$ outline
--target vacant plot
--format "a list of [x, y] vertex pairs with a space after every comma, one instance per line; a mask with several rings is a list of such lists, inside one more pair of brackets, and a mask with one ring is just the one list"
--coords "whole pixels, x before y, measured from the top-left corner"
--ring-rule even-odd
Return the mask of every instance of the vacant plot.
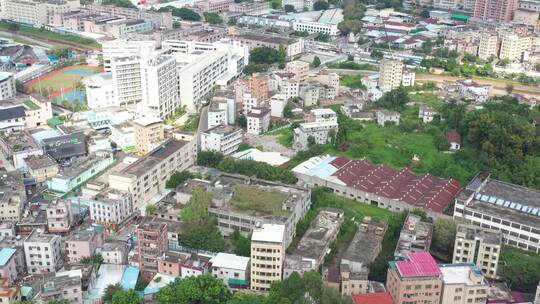
[[254, 186], [238, 185], [233, 186], [234, 194], [230, 202], [232, 209], [238, 211], [246, 212], [252, 215], [270, 215], [286, 217], [291, 213], [282, 209], [282, 205], [288, 195], [277, 190], [267, 191]]

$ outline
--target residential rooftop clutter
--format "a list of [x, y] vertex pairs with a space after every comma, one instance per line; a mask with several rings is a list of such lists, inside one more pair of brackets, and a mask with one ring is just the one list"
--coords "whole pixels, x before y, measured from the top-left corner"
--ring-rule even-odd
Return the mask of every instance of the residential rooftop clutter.
[[293, 252], [285, 257], [284, 275], [285, 279], [295, 271], [302, 275], [305, 271], [317, 270], [322, 264], [331, 244], [337, 237], [344, 220], [344, 213], [341, 209], [323, 208], [312, 222], [310, 226], [301, 239]]
[[410, 252], [429, 252], [432, 239], [433, 224], [422, 221], [421, 217], [412, 213], [409, 213], [401, 231], [394, 255], [394, 260], [405, 260]]
[[340, 268], [341, 293], [347, 295], [367, 293], [368, 289], [368, 284], [369, 266], [376, 258], [382, 250], [382, 242], [388, 225], [384, 222], [373, 219], [370, 217], [364, 217], [359, 225], [358, 230], [346, 250], [341, 257]]
[[430, 174], [417, 175], [407, 167], [397, 171], [386, 165], [375, 165], [365, 160], [354, 160], [344, 157], [335, 157], [328, 155], [311, 158], [297, 166], [292, 170], [299, 179], [307, 185], [330, 187], [336, 194], [342, 195], [361, 202], [372, 204], [395, 211], [412, 210], [418, 208], [424, 209], [430, 214], [439, 214], [447, 209], [462, 189], [458, 181], [452, 179], [448, 180], [436, 177]]

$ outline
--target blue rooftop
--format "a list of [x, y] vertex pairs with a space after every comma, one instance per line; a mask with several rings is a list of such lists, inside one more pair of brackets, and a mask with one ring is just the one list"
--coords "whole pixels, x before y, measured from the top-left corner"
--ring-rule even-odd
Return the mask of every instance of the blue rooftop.
[[11, 258], [14, 254], [15, 254], [16, 250], [12, 248], [2, 248], [0, 251], [0, 266], [4, 266]]
[[139, 271], [138, 267], [128, 266], [125, 270], [122, 277], [121, 284], [123, 288], [128, 290], [130, 289], [134, 289], [139, 275]]
[[316, 176], [321, 178], [324, 179], [330, 176], [336, 172], [337, 168], [329, 164], [337, 158], [335, 157], [329, 157], [314, 167], [309, 170], [306, 174], [307, 175], [312, 176]]

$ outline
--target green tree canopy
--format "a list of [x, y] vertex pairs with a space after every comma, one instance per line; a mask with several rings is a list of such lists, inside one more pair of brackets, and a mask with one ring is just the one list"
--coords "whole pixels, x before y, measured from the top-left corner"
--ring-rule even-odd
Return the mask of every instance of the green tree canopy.
[[158, 304], [216, 304], [227, 303], [232, 297], [229, 290], [220, 279], [215, 278], [209, 274], [204, 274], [206, 275], [194, 276], [181, 280], [177, 280], [160, 290], [155, 297]]
[[141, 304], [145, 303], [143, 301], [135, 290], [120, 290], [116, 292], [115, 292], [112, 298], [112, 304]]
[[117, 292], [122, 290], [122, 287], [119, 282], [115, 284], [111, 284], [106, 287], [104, 294], [102, 298], [103, 302], [106, 303], [111, 303], [112, 301], [113, 295]]
[[204, 12], [203, 15], [205, 19], [205, 21], [211, 24], [223, 24], [224, 21], [223, 21], [222, 17], [221, 17], [217, 14], [216, 13]]
[[201, 17], [199, 14], [192, 10], [184, 7], [180, 8], [178, 8], [171, 6], [165, 6], [167, 7], [163, 7], [158, 10], [160, 12], [171, 12], [173, 16], [181, 18], [183, 20], [196, 21], [200, 21]]
[[315, 11], [324, 10], [328, 9], [329, 8], [329, 4], [328, 2], [323, 0], [319, 0], [314, 3], [313, 8]]
[[403, 87], [399, 87], [388, 92], [384, 94], [382, 98], [379, 99], [376, 103], [377, 105], [387, 109], [396, 111], [400, 112], [404, 110], [406, 105], [410, 100], [407, 91]]
[[317, 56], [315, 56], [311, 65], [313, 66], [311, 67], [319, 67], [321, 63], [321, 61], [319, 57]]

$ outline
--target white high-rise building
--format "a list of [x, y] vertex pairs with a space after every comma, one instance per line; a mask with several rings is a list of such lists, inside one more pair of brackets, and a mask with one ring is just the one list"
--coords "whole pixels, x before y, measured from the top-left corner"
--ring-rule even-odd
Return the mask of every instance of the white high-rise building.
[[139, 103], [142, 99], [141, 68], [141, 61], [139, 57], [131, 56], [133, 57], [118, 57], [111, 60], [110, 67], [112, 74], [112, 80], [115, 86], [117, 102], [121, 105], [133, 105]]
[[498, 50], [498, 36], [493, 34], [486, 33], [482, 33], [482, 35], [480, 35], [480, 39], [478, 51], [478, 57], [481, 59], [486, 60], [492, 56], [497, 56]]
[[160, 55], [147, 58], [142, 58], [142, 71], [141, 75], [142, 91], [142, 113], [150, 113], [157, 117], [164, 119], [173, 115], [176, 108], [180, 107], [180, 102], [178, 94], [177, 71], [176, 61], [173, 56], [165, 55]]
[[103, 57], [104, 69], [107, 73], [111, 71], [111, 61], [115, 58], [119, 58], [135, 56], [140, 56], [151, 53], [155, 50], [156, 46], [156, 41], [136, 41], [120, 39], [115, 40], [102, 42]]
[[38, 230], [34, 230], [23, 242], [27, 271], [32, 274], [39, 273], [46, 273], [55, 272], [57, 268], [57, 265], [61, 258], [61, 236], [50, 234], [44, 234]]
[[239, 43], [227, 40], [223, 40], [215, 43], [205, 43], [190, 41], [167, 40], [162, 43], [164, 51], [173, 53], [175, 57], [178, 70], [178, 80], [180, 101], [181, 105], [186, 107], [189, 111], [195, 111], [201, 106], [205, 96], [217, 85], [228, 85], [233, 80], [240, 75], [244, 67], [247, 63], [249, 55], [247, 47], [240, 46]]
[[0, 100], [2, 100], [7, 99], [16, 95], [16, 89], [15, 80], [13, 74], [14, 73], [4, 72], [0, 72]]

